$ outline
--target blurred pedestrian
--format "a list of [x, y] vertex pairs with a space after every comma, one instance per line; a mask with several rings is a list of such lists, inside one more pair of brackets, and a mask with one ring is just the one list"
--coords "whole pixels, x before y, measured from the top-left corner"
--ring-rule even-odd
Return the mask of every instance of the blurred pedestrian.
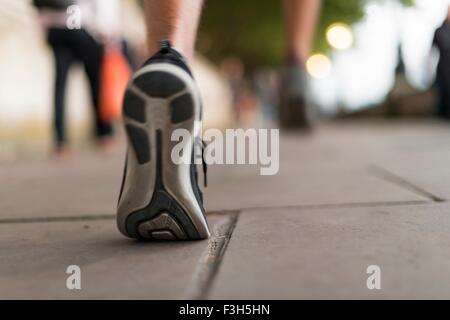
[[286, 129], [293, 129], [312, 130], [314, 122], [314, 112], [307, 96], [308, 86], [308, 77], [305, 68], [307, 58], [308, 59], [311, 49], [321, 5], [321, 0], [283, 0], [283, 6], [284, 10], [285, 56], [284, 66], [281, 74], [279, 102], [279, 120], [281, 128]]
[[[55, 147], [54, 151], [57, 156], [65, 156], [68, 152], [65, 119], [65, 94], [68, 75], [70, 68], [74, 62], [81, 62], [84, 67], [89, 83], [91, 99], [94, 110], [94, 118], [95, 136], [101, 146], [110, 146], [113, 132], [112, 124], [102, 120], [99, 113], [100, 72], [106, 43], [115, 38], [118, 31], [117, 23], [119, 19], [115, 18], [109, 18], [119, 12], [118, 6], [119, 2], [112, 0], [105, 1], [77, 0], [33, 0], [33, 4], [38, 8], [40, 20], [46, 34], [47, 41], [53, 51], [55, 66], [54, 103], [54, 115], [53, 119]], [[74, 4], [78, 10], [70, 14], [81, 14], [79, 26], [68, 24], [69, 13], [68, 8]], [[99, 8], [103, 2], [103, 7]]]
[[443, 23], [435, 32], [433, 41], [433, 45], [436, 46], [440, 53], [439, 63], [437, 67], [436, 84], [439, 96], [437, 109], [436, 112], [439, 117], [450, 119], [450, 7], [449, 5], [447, 17]]

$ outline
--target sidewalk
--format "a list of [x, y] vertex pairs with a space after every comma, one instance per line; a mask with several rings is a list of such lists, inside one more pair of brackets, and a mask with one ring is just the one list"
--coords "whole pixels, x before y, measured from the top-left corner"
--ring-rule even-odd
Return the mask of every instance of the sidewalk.
[[[42, 161], [0, 165], [0, 298], [141, 299], [203, 298], [232, 299], [287, 298], [450, 298], [450, 152], [450, 124], [429, 121], [415, 122], [340, 122], [322, 125], [316, 134], [309, 137], [293, 135], [281, 136], [280, 174], [273, 176], [260, 176], [256, 166], [212, 166], [209, 171], [209, 187], [205, 190], [206, 205], [213, 234], [211, 240], [192, 242], [141, 243], [123, 238], [116, 229], [114, 215], [122, 172], [123, 155], [120, 151], [108, 158], [93, 153], [81, 155], [68, 162]], [[66, 290], [66, 270], [68, 265], [80, 265], [82, 274], [82, 290]], [[367, 290], [368, 265], [377, 265], [381, 267], [382, 290]]]

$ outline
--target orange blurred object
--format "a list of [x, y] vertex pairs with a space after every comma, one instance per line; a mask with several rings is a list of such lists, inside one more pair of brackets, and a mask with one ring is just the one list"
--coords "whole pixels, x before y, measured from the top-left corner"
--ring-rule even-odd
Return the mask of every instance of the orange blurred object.
[[131, 69], [120, 49], [110, 48], [105, 51], [101, 71], [101, 82], [99, 107], [100, 118], [106, 123], [110, 123], [120, 118], [122, 110], [122, 102], [127, 85], [132, 73]]

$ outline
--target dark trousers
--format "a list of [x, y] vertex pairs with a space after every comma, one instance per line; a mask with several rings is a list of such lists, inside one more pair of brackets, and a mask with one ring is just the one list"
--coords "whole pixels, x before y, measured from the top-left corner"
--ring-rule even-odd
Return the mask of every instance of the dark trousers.
[[55, 69], [54, 116], [55, 139], [57, 144], [64, 144], [66, 140], [64, 113], [64, 98], [69, 69], [73, 63], [77, 61], [82, 63], [89, 81], [92, 103], [94, 107], [95, 133], [98, 138], [112, 134], [112, 128], [111, 124], [103, 122], [99, 116], [99, 99], [100, 77], [100, 70], [103, 57], [103, 46], [96, 41], [91, 35], [84, 30], [71, 30], [67, 29], [51, 28], [48, 32], [48, 42], [53, 50], [55, 61]]
[[447, 88], [448, 87], [441, 83], [437, 83], [439, 84], [436, 84], [438, 97], [437, 101], [436, 110], [435, 112], [438, 117], [449, 119], [450, 118], [449, 105], [450, 99], [449, 94]]

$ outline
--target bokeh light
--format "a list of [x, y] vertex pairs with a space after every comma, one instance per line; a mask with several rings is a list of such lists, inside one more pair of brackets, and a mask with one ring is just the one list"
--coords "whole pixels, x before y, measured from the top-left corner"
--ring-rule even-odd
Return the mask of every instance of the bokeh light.
[[330, 74], [331, 70], [331, 63], [330, 59], [326, 56], [322, 54], [314, 54], [307, 60], [306, 64], [306, 68], [309, 74], [313, 77], [318, 79], [322, 79], [326, 77]]
[[352, 30], [348, 25], [341, 23], [334, 23], [327, 28], [326, 35], [327, 40], [331, 47], [340, 50], [345, 50], [351, 47], [354, 39]]

